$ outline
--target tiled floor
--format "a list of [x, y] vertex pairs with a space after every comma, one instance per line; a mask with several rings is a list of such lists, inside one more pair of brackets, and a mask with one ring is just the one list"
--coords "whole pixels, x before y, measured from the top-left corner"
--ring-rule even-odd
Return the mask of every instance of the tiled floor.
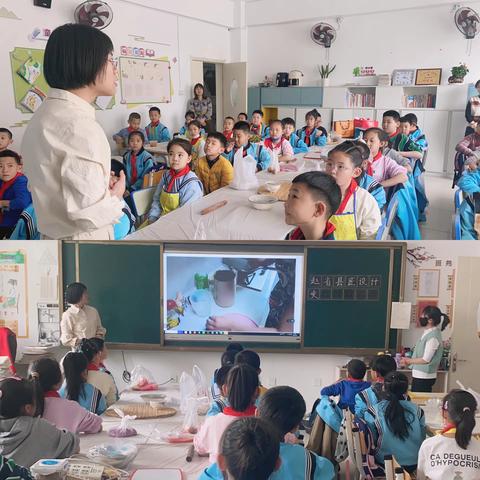
[[451, 187], [452, 179], [432, 174], [427, 174], [425, 180], [427, 195], [430, 202], [427, 213], [427, 223], [420, 223], [420, 228], [423, 239], [447, 240], [452, 239], [452, 225], [454, 210], [454, 191]]

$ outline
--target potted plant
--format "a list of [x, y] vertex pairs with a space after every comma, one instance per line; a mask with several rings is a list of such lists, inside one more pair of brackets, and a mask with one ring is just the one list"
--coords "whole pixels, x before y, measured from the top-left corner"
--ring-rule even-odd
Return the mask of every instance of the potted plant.
[[324, 87], [329, 86], [330, 82], [330, 81], [329, 77], [336, 67], [334, 64], [331, 68], [329, 64], [325, 64], [327, 65], [317, 65], [318, 70], [321, 78], [320, 82], [320, 86]]
[[451, 84], [456, 84], [463, 83], [465, 76], [468, 74], [469, 70], [466, 64], [465, 63], [461, 63], [457, 66], [452, 67], [451, 71], [452, 75], [448, 78], [448, 83]]

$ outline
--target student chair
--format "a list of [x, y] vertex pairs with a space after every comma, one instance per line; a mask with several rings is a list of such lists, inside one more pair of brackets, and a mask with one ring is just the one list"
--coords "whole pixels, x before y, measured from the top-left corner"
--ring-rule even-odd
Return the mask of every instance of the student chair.
[[143, 218], [148, 212], [151, 206], [156, 187], [152, 186], [153, 187], [146, 188], [136, 191], [132, 192], [131, 196], [133, 204], [135, 208], [139, 224], [143, 223]]
[[426, 162], [427, 162], [428, 152], [428, 148], [426, 148], [423, 152], [423, 158], [422, 156], [421, 162], [424, 168], [425, 168]]
[[363, 468], [362, 461], [362, 454], [360, 446], [360, 436], [358, 428], [354, 427], [353, 422], [353, 416], [351, 412], [347, 410], [345, 413], [345, 430], [347, 442], [348, 454], [346, 462], [347, 474], [348, 478], [355, 478], [359, 480], [362, 480], [366, 478]]
[[142, 189], [145, 189], [154, 186], [158, 185], [163, 177], [163, 176], [166, 171], [165, 169], [161, 169], [163, 170], [153, 171], [150, 172], [144, 176]]
[[386, 211], [383, 216], [381, 225], [378, 231], [376, 236], [376, 240], [388, 240], [390, 237], [390, 233], [392, 226], [394, 220], [397, 212], [398, 206], [398, 198], [394, 197], [389, 203]]
[[455, 211], [457, 211], [461, 204], [463, 199], [462, 196], [462, 190], [457, 188], [454, 195], [454, 201]]

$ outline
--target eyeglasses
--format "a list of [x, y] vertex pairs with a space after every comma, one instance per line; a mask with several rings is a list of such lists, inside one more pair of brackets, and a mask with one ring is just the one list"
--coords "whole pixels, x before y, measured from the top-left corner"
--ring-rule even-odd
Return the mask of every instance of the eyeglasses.
[[118, 58], [116, 57], [111, 57], [107, 59], [112, 65], [115, 68], [113, 69], [118, 69]]

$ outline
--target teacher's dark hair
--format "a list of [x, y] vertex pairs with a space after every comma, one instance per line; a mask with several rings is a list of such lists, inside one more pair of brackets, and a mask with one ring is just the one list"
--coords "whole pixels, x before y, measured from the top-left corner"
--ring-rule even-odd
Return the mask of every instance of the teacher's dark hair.
[[205, 93], [205, 88], [203, 84], [199, 83], [198, 83], [196, 84], [195, 85], [193, 89], [194, 97], [195, 98], [197, 98], [197, 95], [195, 91], [196, 91], [197, 87], [203, 88], [202, 89], [202, 99], [206, 99], [207, 97]]
[[86, 25], [76, 24], [65, 24], [55, 29], [50, 36], [46, 46], [44, 60], [44, 75], [49, 87], [67, 90], [76, 89], [95, 84], [97, 78], [104, 70], [108, 60], [108, 56], [114, 50], [112, 41], [106, 34], [95, 28]]
[[65, 298], [67, 303], [71, 305], [75, 305], [79, 303], [83, 295], [87, 291], [87, 287], [82, 283], [78, 282], [74, 282], [67, 286], [65, 293]]
[[[434, 326], [438, 326], [441, 322], [441, 331], [444, 331], [450, 322], [450, 318], [437, 307], [433, 306], [426, 306], [423, 311], [423, 316], [428, 318], [432, 320]], [[442, 320], [443, 317], [443, 322]]]
[[463, 449], [466, 450], [471, 440], [473, 431], [475, 427], [475, 415], [477, 407], [477, 403], [473, 395], [466, 391], [458, 389], [454, 389], [447, 394], [443, 400], [443, 407], [448, 413], [448, 415], [456, 427], [455, 439], [458, 446]]

